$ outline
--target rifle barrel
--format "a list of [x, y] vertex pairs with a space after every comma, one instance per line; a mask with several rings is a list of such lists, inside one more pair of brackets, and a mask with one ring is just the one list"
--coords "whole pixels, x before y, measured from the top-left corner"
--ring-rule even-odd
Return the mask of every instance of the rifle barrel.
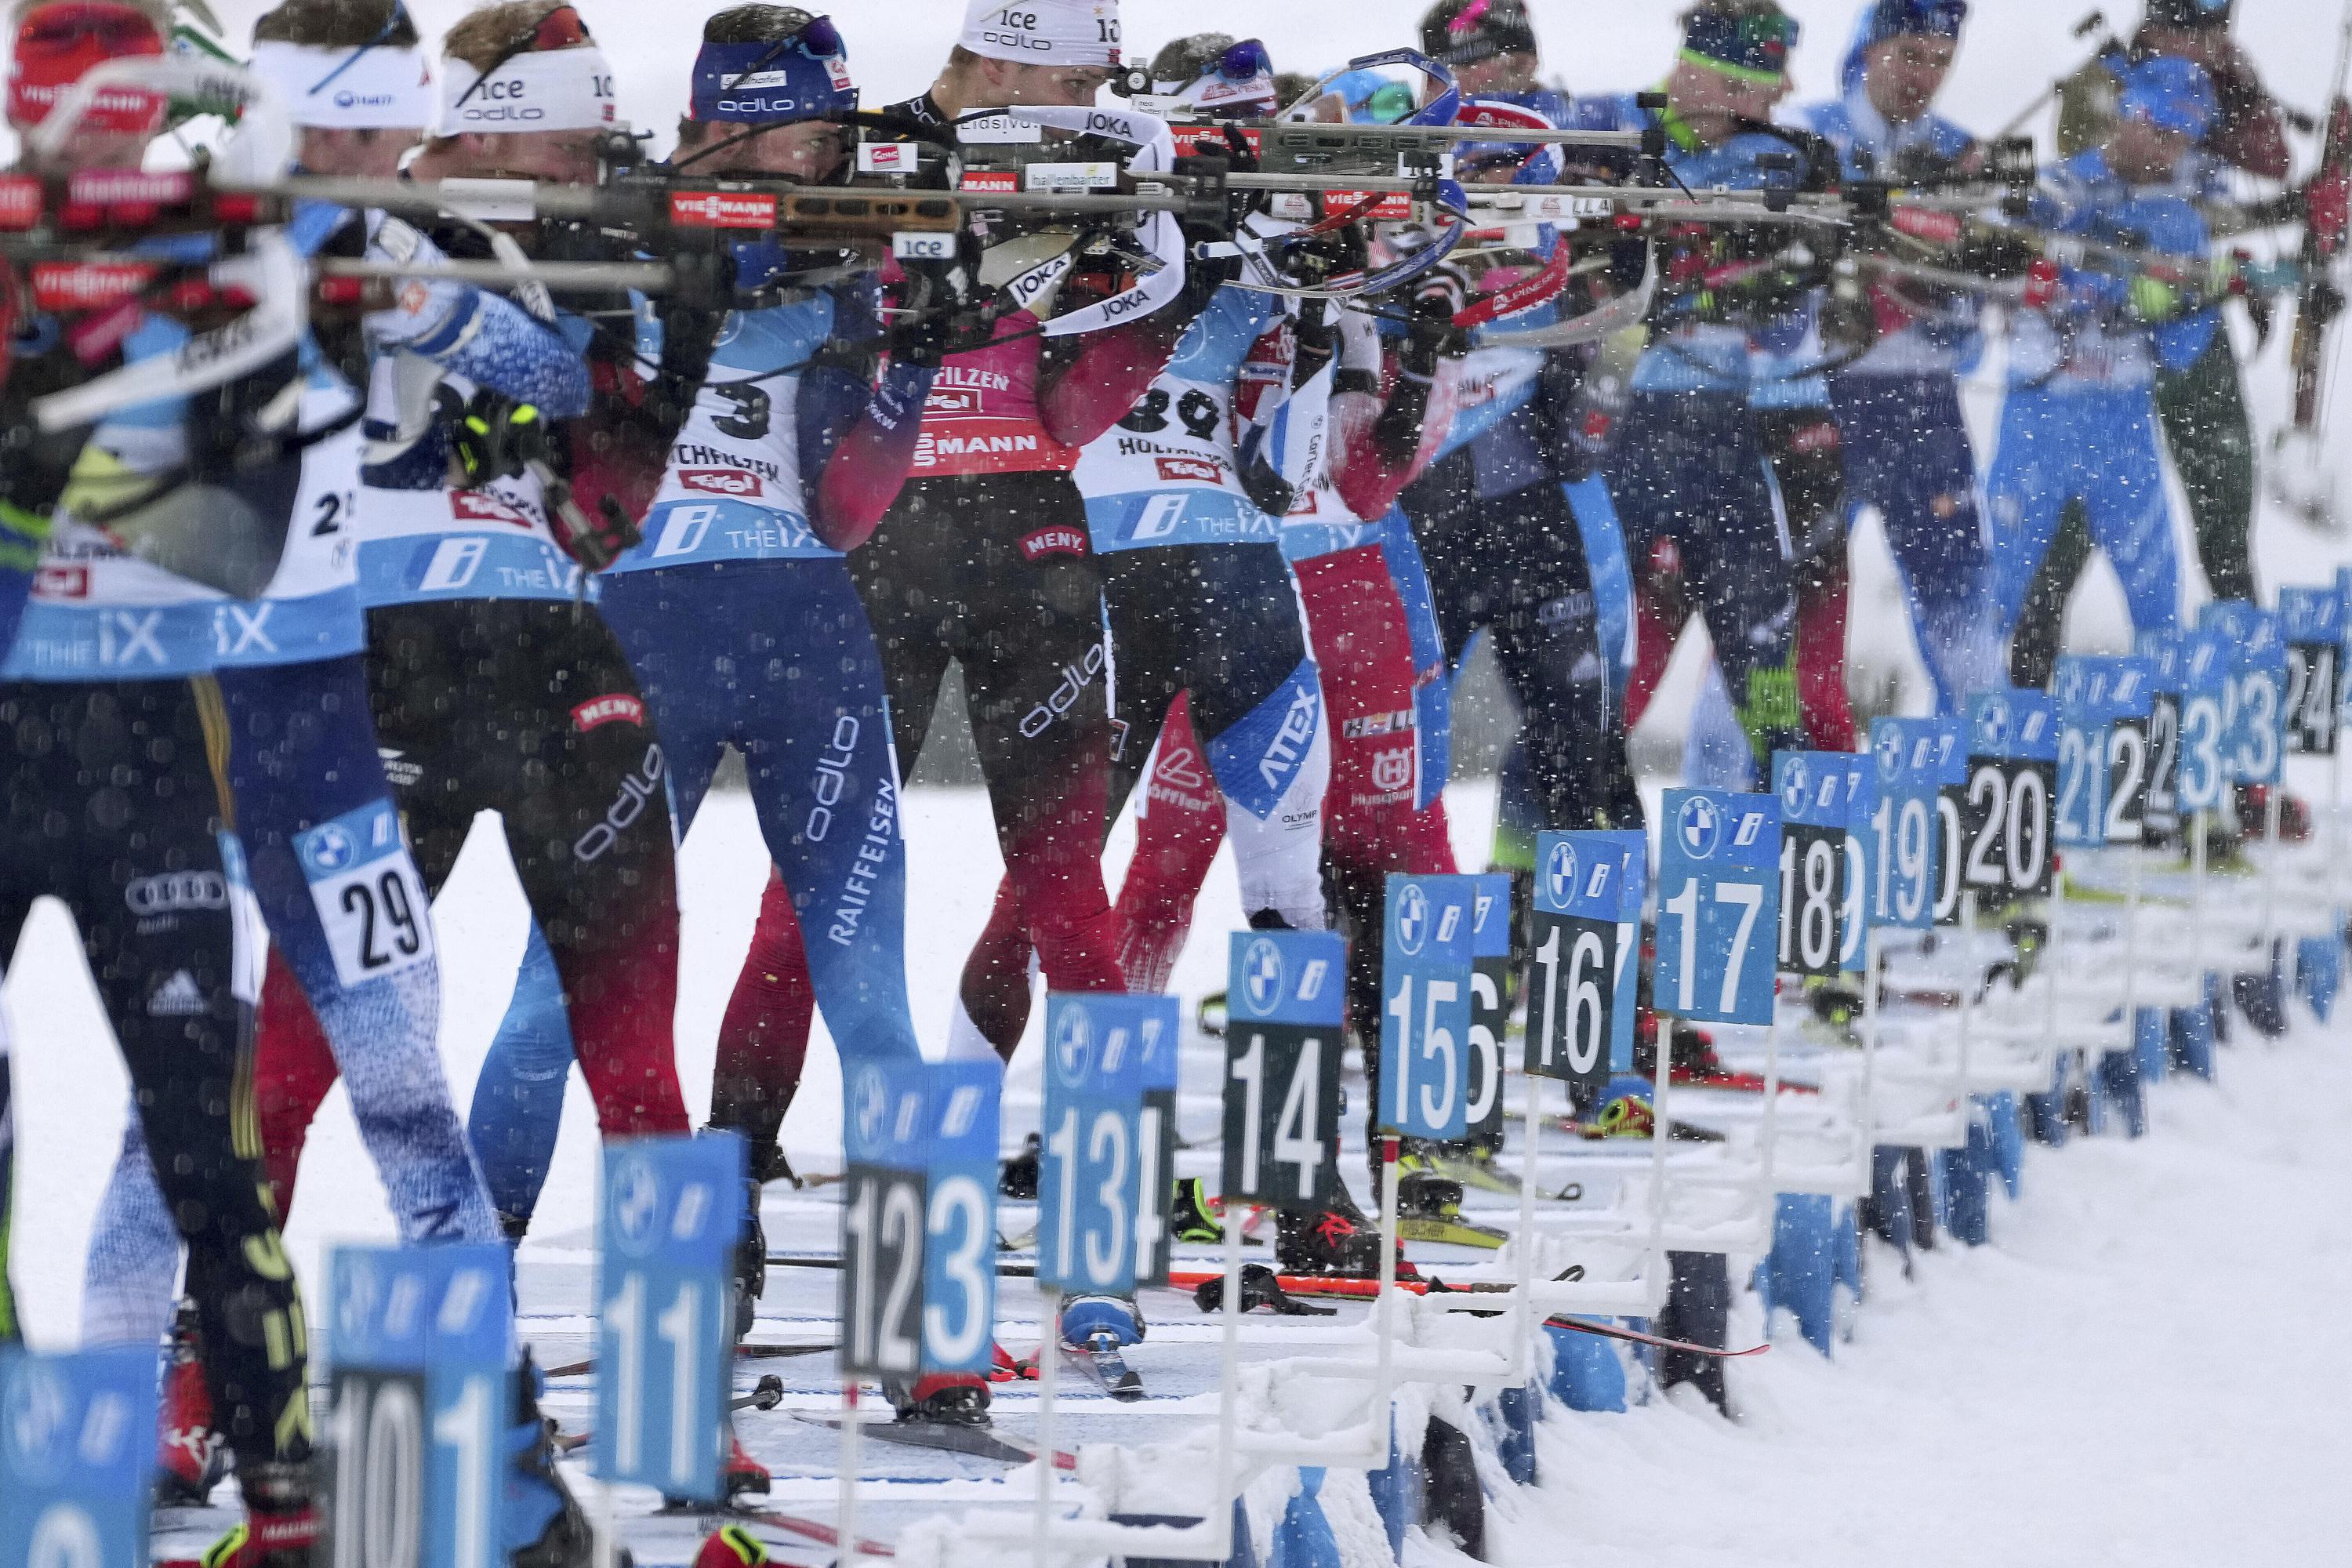
[[532, 261], [518, 266], [497, 260], [446, 260], [430, 263], [402, 264], [339, 258], [320, 258], [313, 265], [322, 277], [374, 280], [440, 279], [497, 288], [534, 281], [553, 289], [637, 289], [649, 292], [667, 292], [676, 281], [674, 269], [666, 263]]

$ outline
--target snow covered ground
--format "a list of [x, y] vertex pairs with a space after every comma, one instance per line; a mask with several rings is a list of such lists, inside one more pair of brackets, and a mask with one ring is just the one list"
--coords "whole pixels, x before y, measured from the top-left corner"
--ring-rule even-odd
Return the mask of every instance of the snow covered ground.
[[[2327, 1333], [2352, 1285], [2352, 1145], [2339, 1131], [2352, 1095], [2352, 1031], [2338, 1027], [2226, 1052], [2218, 1087], [2172, 1082], [2157, 1091], [2151, 1137], [2030, 1153], [2024, 1202], [1997, 1208], [1991, 1247], [1924, 1257], [1907, 1282], [1881, 1264], [1854, 1341], [1827, 1365], [1792, 1339], [1733, 1373], [1744, 1420], [1731, 1426], [1666, 1405], [1546, 1424], [1547, 1488], [1498, 1505], [1496, 1555], [1509, 1561], [1671, 1563], [2184, 1563], [2340, 1561], [2352, 1532], [2342, 1425], [2352, 1381]], [[122, 1122], [125, 1084], [64, 917], [45, 905], [11, 963], [5, 996], [23, 1120], [13, 1251], [30, 1336], [45, 1347], [74, 1342], [80, 1258]], [[764, 868], [746, 802], [720, 795], [684, 848], [688, 973], [677, 1028], [690, 1110], [706, 1107], [715, 1028], [746, 942]], [[983, 802], [970, 791], [917, 791], [908, 799], [917, 919], [908, 939], [919, 1027], [938, 1044], [956, 967], [982, 919], [997, 871]], [[444, 1056], [462, 1101], [505, 1004], [523, 938], [521, 902], [494, 836], [482, 834], [461, 864], [439, 910], [445, 966]], [[1127, 0], [1128, 35], [1139, 52], [1190, 27], [1257, 28], [1284, 64], [1318, 64], [1406, 39], [1417, 3], [1313, 0], [1255, 8]], [[2066, 36], [2076, 8], [1986, 0], [1948, 97], [1951, 113], [1990, 130], [2084, 51]], [[310, 1142], [289, 1243], [310, 1288], [331, 1241], [388, 1239], [389, 1216], [339, 1089]], [[1673, 48], [1672, 6], [1535, 3], [1552, 65], [1571, 87], [1597, 90], [1654, 81]], [[663, 126], [678, 107], [693, 41], [676, 7], [593, 0], [583, 6], [620, 68], [625, 111], [641, 124]], [[838, 15], [872, 102], [919, 90], [950, 39], [961, 0], [872, 0]], [[2289, 100], [2316, 108], [2335, 47], [2332, 0], [2242, 0], [2242, 37]], [[543, 1235], [576, 1230], [590, 1221], [595, 1136], [584, 1095], [573, 1094], [541, 1220]], [[1857, 594], [1856, 654], [1895, 663], [1907, 658], [1878, 545], [1865, 542]], [[2325, 581], [2347, 547], [2266, 517], [2257, 544], [2266, 583]], [[1805, 97], [1829, 90], [1854, 7], [1850, 0], [1798, 0], [1809, 33], [1796, 66]], [[837, 1148], [834, 1059], [821, 1042], [785, 1133], [795, 1152]], [[2074, 631], [2089, 646], [2121, 630], [2119, 598], [2103, 570], [2077, 603]], [[1486, 830], [1492, 791], [1474, 780], [1452, 792], [1456, 837], [1472, 861]], [[2248, 374], [2259, 431], [2275, 425], [2285, 399], [2278, 343]], [[1199, 930], [1221, 932], [1239, 917], [1230, 871], [1220, 867], [1202, 904]], [[1219, 985], [1216, 942], [1196, 942], [1176, 980], [1188, 998]], [[419, 0], [419, 19], [436, 26], [464, 9], [453, 0]], [[261, 6], [242, 0], [220, 8], [238, 32]], [[1663, 701], [1653, 723], [1673, 726], [1679, 707]]]
[[[2352, 1524], [2352, 1493], [2341, 1479], [2352, 1373], [2325, 1337], [2352, 1278], [2352, 1147], [2339, 1129], [2352, 1093], [2352, 1034], [2338, 1026], [2225, 1051], [2216, 1086], [2174, 1078], [2155, 1090], [2149, 1137], [2029, 1151], [2021, 1202], [1996, 1198], [1991, 1246], [1921, 1255], [1908, 1281], [1891, 1251], [1871, 1253], [1872, 1297], [1832, 1363], [1784, 1332], [1770, 1354], [1734, 1363], [1735, 1425], [1668, 1403], [1545, 1426], [1539, 1455], [1551, 1481], [1504, 1502], [1497, 1562], [1688, 1568], [1760, 1564], [2001, 1564], [2005, 1567], [2340, 1563]], [[1752, 1296], [1730, 1337], [1757, 1332]]]

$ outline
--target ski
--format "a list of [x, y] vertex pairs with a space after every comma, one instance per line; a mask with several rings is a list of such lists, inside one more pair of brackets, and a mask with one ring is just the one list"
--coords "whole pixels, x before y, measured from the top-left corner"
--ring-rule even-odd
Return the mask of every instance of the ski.
[[[729, 1407], [730, 1412], [739, 1412], [746, 1409], [772, 1410], [781, 1404], [785, 1392], [781, 1378], [772, 1373], [761, 1377], [751, 1393], [732, 1396]], [[557, 1450], [569, 1455], [590, 1444], [593, 1438], [593, 1430], [576, 1433], [557, 1432], [552, 1439]]]
[[[999, 1436], [988, 1428], [945, 1422], [899, 1421], [861, 1422], [860, 1436], [910, 1447], [951, 1452], [1012, 1465], [1029, 1464], [1036, 1459], [1036, 1450]], [[838, 1432], [842, 1428], [843, 1417], [794, 1412], [795, 1419]], [[1056, 1469], [1075, 1470], [1076, 1457], [1064, 1451], [1054, 1455]]]
[[[832, 1524], [733, 1501], [723, 1503], [685, 1502], [657, 1510], [655, 1517], [730, 1521], [758, 1525], [826, 1546], [837, 1547], [841, 1541], [839, 1530]], [[857, 1550], [864, 1556], [895, 1557], [895, 1547], [861, 1536]]]
[[1720, 1359], [1734, 1359], [1763, 1353], [1771, 1348], [1769, 1344], [1737, 1350], [1706, 1346], [1664, 1338], [1598, 1321], [1559, 1315], [1546, 1319], [1547, 1325], [1610, 1339]]
[[1407, 1241], [1475, 1247], [1485, 1249], [1498, 1249], [1508, 1239], [1507, 1231], [1475, 1224], [1454, 1215], [1418, 1215], [1401, 1217], [1398, 1222], [1398, 1233], [1401, 1238]]
[[1087, 1346], [1062, 1345], [1065, 1360], [1090, 1376], [1112, 1399], [1129, 1404], [1147, 1397], [1142, 1377], [1126, 1361], [1122, 1351], [1108, 1334], [1099, 1334]]
[[1417, 1152], [1411, 1158], [1416, 1167], [1466, 1186], [1515, 1197], [1521, 1192], [1518, 1177], [1498, 1168], [1493, 1161], [1448, 1152]]
[[[778, 1344], [741, 1344], [735, 1349], [738, 1357], [744, 1360], [786, 1359], [834, 1352], [839, 1348], [835, 1342], [785, 1345]], [[589, 1375], [593, 1373], [595, 1363], [591, 1358], [544, 1369], [542, 1375], [550, 1380]]]

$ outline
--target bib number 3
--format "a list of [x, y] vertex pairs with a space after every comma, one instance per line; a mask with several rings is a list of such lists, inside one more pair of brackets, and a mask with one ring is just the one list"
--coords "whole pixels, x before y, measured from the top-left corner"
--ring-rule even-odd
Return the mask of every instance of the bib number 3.
[[378, 801], [322, 824], [296, 837], [296, 849], [342, 985], [349, 987], [406, 972], [435, 958], [434, 939], [425, 889], [390, 802]]

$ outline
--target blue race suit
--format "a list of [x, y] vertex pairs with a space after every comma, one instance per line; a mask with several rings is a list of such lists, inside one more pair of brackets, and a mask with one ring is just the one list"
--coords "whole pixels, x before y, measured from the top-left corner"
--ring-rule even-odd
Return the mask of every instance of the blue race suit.
[[[1829, 394], [1843, 438], [1850, 515], [1878, 509], [1911, 609], [1914, 631], [1935, 691], [1937, 714], [1953, 714], [1970, 692], [1999, 682], [1999, 637], [1994, 627], [1990, 561], [1977, 500], [1977, 465], [1959, 403], [1958, 377], [1974, 365], [1983, 346], [1974, 297], [1886, 285], [1873, 299], [1891, 326], [1863, 357], [1830, 376]], [[1843, 97], [1805, 110], [1802, 120], [1840, 149], [1848, 177], [1863, 177], [1865, 161], [1884, 177], [1899, 174], [1914, 161], [1949, 165], [1976, 145], [1967, 131], [1931, 113], [1900, 126], [1890, 125], [1871, 103], [1857, 72], [1849, 70]]]
[[[1749, 328], [1700, 319], [1679, 303], [1665, 306], [1632, 381], [1629, 406], [1603, 469], [1623, 528], [1641, 604], [1641, 648], [1628, 694], [1628, 722], [1637, 722], [1683, 625], [1694, 609], [1704, 616], [1752, 748], [1760, 758], [1796, 740], [1799, 721], [1793, 658], [1796, 613], [1790, 563], [1749, 395], [1751, 384]], [[1761, 133], [1742, 134], [1715, 148], [1702, 148], [1679, 122], [1669, 119], [1667, 163], [1686, 184], [1755, 188], [1769, 178], [1757, 160], [1789, 153], [1788, 142]], [[1580, 101], [1572, 119], [1577, 129], [1646, 129], [1654, 117], [1627, 95]]]
[[[876, 645], [841, 552], [822, 542], [810, 521], [817, 481], [868, 397], [891, 400], [909, 424], [928, 390], [929, 372], [894, 366], [879, 393], [849, 362], [870, 352], [881, 331], [869, 280], [830, 288], [787, 305], [731, 315], [646, 520], [643, 541], [601, 578], [602, 609], [635, 668], [668, 765], [671, 807], [680, 837], [694, 819], [727, 744], [742, 752], [763, 836], [793, 902], [819, 1005], [845, 1064], [918, 1053], [904, 978], [905, 863], [891, 732]], [[572, 1043], [552, 959], [535, 927], [513, 1004], [484, 1067], [473, 1118], [482, 1157], [502, 1214], [530, 1214], [555, 1142]], [[773, 1121], [744, 1128], [760, 1170], [775, 1141]]]
[[[2136, 631], [2165, 629], [2178, 623], [2180, 567], [2159, 456], [2153, 388], [2159, 367], [2179, 371], [2195, 361], [2209, 345], [2216, 324], [2210, 311], [2152, 321], [2141, 319], [2125, 279], [2084, 269], [2067, 269], [2051, 306], [2017, 311], [2011, 325], [2010, 389], [1988, 488], [1995, 548], [1996, 597], [2003, 636], [2011, 630], [2068, 502], [2083, 504], [2094, 542], [2105, 550], [2121, 579]], [[2205, 224], [2193, 205], [2173, 188], [2135, 189], [2116, 177], [2095, 147], [2048, 171], [2031, 214], [2035, 224], [2061, 232], [2201, 258], [2209, 244]]]

